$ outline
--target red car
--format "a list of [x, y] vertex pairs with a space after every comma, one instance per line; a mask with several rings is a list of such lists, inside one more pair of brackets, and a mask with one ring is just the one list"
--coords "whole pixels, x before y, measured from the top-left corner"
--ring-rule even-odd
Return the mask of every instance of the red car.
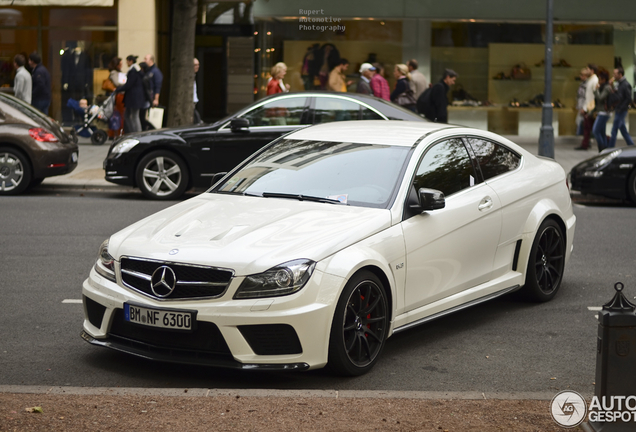
[[78, 161], [78, 152], [77, 139], [67, 134], [57, 122], [24, 102], [12, 96], [0, 93], [0, 195], [15, 195], [24, 192], [27, 188], [41, 183], [44, 178], [69, 173], [76, 168]]

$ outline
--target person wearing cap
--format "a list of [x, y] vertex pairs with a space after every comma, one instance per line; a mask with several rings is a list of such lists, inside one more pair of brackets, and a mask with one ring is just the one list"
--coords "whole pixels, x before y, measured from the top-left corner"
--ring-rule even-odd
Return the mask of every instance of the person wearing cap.
[[360, 77], [356, 90], [357, 93], [365, 94], [370, 95], [374, 95], [370, 85], [370, 81], [373, 76], [375, 69], [370, 63], [363, 63], [359, 69]]
[[125, 117], [124, 122], [125, 133], [138, 132], [142, 130], [140, 118], [140, 109], [144, 106], [147, 101], [144, 94], [143, 75], [140, 66], [136, 63], [138, 56], [129, 55], [126, 59], [127, 64], [129, 68], [127, 75], [126, 83], [115, 90], [115, 93], [124, 92]]

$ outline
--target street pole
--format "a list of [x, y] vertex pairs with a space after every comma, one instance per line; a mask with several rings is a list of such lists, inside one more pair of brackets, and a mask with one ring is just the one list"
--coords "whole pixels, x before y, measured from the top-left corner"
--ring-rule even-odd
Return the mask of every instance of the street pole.
[[547, 0], [546, 32], [545, 51], [545, 78], [544, 101], [542, 109], [542, 125], [540, 131], [538, 155], [549, 157], [554, 159], [554, 132], [552, 124], [553, 117], [552, 96], [552, 86], [553, 30], [553, 0]]

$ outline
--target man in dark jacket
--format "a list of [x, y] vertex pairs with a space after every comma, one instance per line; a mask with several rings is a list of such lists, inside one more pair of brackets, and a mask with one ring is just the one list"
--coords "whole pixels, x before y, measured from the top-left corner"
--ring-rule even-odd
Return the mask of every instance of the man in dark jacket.
[[125, 117], [124, 126], [126, 133], [137, 132], [142, 131], [139, 113], [141, 108], [146, 104], [146, 96], [144, 95], [143, 76], [140, 66], [136, 64], [137, 56], [129, 55], [126, 59], [129, 69], [127, 73], [127, 78], [126, 83], [115, 90], [115, 93], [124, 92]]
[[41, 57], [35, 52], [29, 55], [29, 64], [32, 70], [32, 97], [31, 102], [32, 106], [47, 115], [51, 101], [51, 78], [48, 71], [41, 63]]
[[614, 85], [618, 84], [616, 91], [618, 98], [618, 103], [615, 108], [615, 116], [612, 129], [611, 137], [607, 147], [614, 147], [616, 142], [618, 131], [620, 130], [623, 137], [628, 145], [634, 145], [634, 143], [628, 132], [625, 124], [625, 120], [627, 115], [628, 109], [632, 99], [632, 88], [631, 86], [624, 76], [624, 69], [619, 67], [614, 70]]
[[442, 79], [437, 83], [420, 95], [417, 101], [417, 108], [419, 113], [424, 115], [429, 120], [440, 123], [448, 123], [448, 109], [447, 111], [448, 101], [447, 94], [451, 86], [455, 84], [458, 74], [454, 71], [450, 69], [446, 69]]
[[373, 76], [375, 69], [370, 63], [363, 63], [359, 70], [360, 75], [360, 79], [357, 86], [356, 92], [359, 93], [369, 95], [374, 95], [370, 85], [370, 81]]

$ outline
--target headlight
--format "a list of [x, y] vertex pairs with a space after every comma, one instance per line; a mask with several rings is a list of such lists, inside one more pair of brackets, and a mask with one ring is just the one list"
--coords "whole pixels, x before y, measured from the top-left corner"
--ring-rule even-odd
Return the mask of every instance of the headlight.
[[598, 168], [602, 167], [606, 165], [621, 154], [622, 150], [623, 149], [618, 149], [608, 153], [601, 158], [594, 162], [593, 167], [594, 168]]
[[133, 139], [125, 139], [114, 146], [111, 151], [112, 154], [120, 154], [128, 152], [130, 150], [138, 144], [139, 144], [139, 140]]
[[296, 292], [303, 288], [311, 276], [315, 267], [316, 263], [310, 260], [300, 259], [279, 265], [259, 274], [247, 276], [238, 289], [234, 297], [236, 299], [271, 297], [288, 295]]
[[114, 264], [115, 262], [114, 258], [109, 254], [108, 249], [109, 240], [105, 240], [101, 245], [99, 250], [98, 259], [95, 265], [95, 269], [97, 273], [106, 278], [114, 282], [116, 281]]

